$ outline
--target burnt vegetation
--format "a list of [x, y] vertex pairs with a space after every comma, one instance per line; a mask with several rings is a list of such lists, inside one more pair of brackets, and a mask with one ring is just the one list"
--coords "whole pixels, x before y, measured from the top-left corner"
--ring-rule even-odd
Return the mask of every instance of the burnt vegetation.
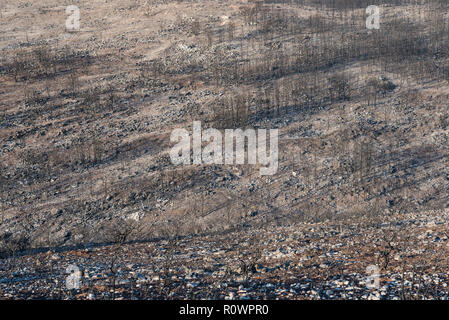
[[[268, 263], [261, 257], [266, 239], [258, 239], [255, 230], [268, 229], [273, 237], [278, 228], [296, 226], [303, 231], [290, 237], [293, 248], [331, 237], [336, 242], [351, 238], [369, 263], [378, 265], [382, 272], [400, 274], [401, 285], [394, 289], [394, 295], [404, 299], [448, 296], [441, 277], [427, 281], [424, 276], [448, 272], [441, 260], [447, 249], [437, 248], [446, 231], [432, 225], [431, 235], [438, 243], [428, 242], [429, 251], [422, 250], [422, 239], [407, 233], [407, 226], [427, 233], [408, 219], [428, 211], [437, 216], [447, 210], [448, 103], [449, 99], [449, 14], [446, 0], [397, 0], [388, 2], [373, 0], [290, 0], [236, 2], [233, 9], [207, 1], [128, 1], [115, 5], [109, 15], [118, 18], [123, 10], [138, 15], [138, 31], [124, 33], [110, 20], [90, 35], [89, 30], [46, 40], [27, 34], [15, 41], [2, 38], [2, 58], [0, 66], [0, 273], [12, 279], [15, 266], [30, 252], [112, 245], [114, 253], [104, 268], [110, 275], [104, 298], [126, 297], [151, 298], [225, 298], [225, 283], [258, 287], [260, 270], [272, 274], [291, 272], [296, 276], [307, 268], [307, 278], [314, 281], [315, 298], [333, 298], [324, 293], [337, 274], [343, 283], [351, 272], [365, 273], [363, 262], [349, 267], [339, 260], [320, 261], [322, 252], [312, 245], [297, 255], [315, 258], [290, 265]], [[181, 127], [190, 128], [193, 120], [202, 121], [204, 128], [279, 128], [279, 169], [273, 177], [258, 177], [258, 168], [250, 165], [174, 166], [169, 157], [171, 130]], [[208, 272], [203, 284], [187, 286], [188, 281], [172, 278], [183, 271], [192, 278], [193, 270], [184, 270], [177, 257], [188, 251], [189, 239], [198, 246], [206, 238], [226, 247], [238, 269], [220, 260], [220, 269]], [[118, 268], [124, 267], [126, 258], [113, 258], [128, 245], [136, 245], [141, 258], [146, 256], [161, 279], [132, 279], [130, 286], [120, 282]], [[366, 28], [367, 6], [378, 5], [381, 9], [380, 30]], [[156, 258], [139, 244], [162, 243], [163, 251]], [[327, 275], [324, 280], [312, 265], [326, 264]], [[244, 235], [249, 249], [234, 242], [233, 235]], [[268, 288], [258, 291], [257, 297], [276, 297]], [[88, 291], [100, 295], [105, 291], [91, 283]], [[40, 9], [36, 14], [43, 19], [49, 12]], [[84, 21], [97, 21], [91, 11]], [[355, 292], [352, 298], [365, 298], [362, 292]], [[416, 218], [425, 229], [427, 219]], [[430, 261], [436, 261], [439, 270], [432, 269]], [[55, 297], [70, 295], [59, 292]], [[137, 280], [146, 285], [135, 286]]]

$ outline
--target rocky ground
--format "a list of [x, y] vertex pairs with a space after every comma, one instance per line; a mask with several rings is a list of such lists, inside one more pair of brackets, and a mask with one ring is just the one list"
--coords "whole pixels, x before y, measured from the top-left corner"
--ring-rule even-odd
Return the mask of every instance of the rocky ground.
[[[448, 226], [448, 211], [401, 215], [381, 220], [372, 217], [353, 224], [350, 217], [330, 223], [301, 223], [285, 225], [270, 224], [262, 229], [249, 229], [233, 230], [226, 233], [122, 245], [110, 245], [73, 249], [56, 249], [4, 259], [0, 266], [0, 290], [2, 298], [41, 299], [262, 299], [447, 299], [449, 295], [447, 254], [449, 249]], [[80, 289], [67, 290], [66, 282], [73, 270], [80, 273]], [[376, 273], [371, 270], [378, 271], [379, 286], [375, 285]]]
[[[333, 5], [318, 0], [278, 1], [104, 1], [79, 1], [81, 29], [76, 33], [66, 29], [66, 4], [59, 1], [3, 1], [0, 5], [0, 295], [6, 298], [331, 298], [445, 298], [446, 211], [449, 206], [448, 142], [449, 138], [449, 14], [445, 1], [378, 3], [382, 10], [381, 28], [375, 31], [366, 29], [366, 1], [336, 1]], [[279, 129], [279, 168], [274, 176], [260, 176], [260, 165], [173, 165], [169, 157], [171, 132], [176, 128], [191, 129], [193, 121], [201, 121], [204, 127]], [[66, 268], [73, 263], [83, 272], [81, 290], [65, 290]], [[380, 288], [372, 290], [363, 285], [368, 265], [380, 267]]]

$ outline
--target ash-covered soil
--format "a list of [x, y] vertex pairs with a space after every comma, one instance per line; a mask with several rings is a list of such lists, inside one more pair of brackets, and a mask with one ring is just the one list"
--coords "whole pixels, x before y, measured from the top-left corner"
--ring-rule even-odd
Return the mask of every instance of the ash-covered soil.
[[[159, 240], [150, 242], [71, 249], [63, 248], [4, 259], [0, 267], [0, 288], [3, 298], [36, 299], [394, 299], [447, 299], [449, 295], [447, 254], [449, 249], [448, 226], [448, 211], [403, 215], [385, 218], [373, 217], [354, 223], [352, 217], [347, 217], [327, 223], [290, 223], [286, 225], [269, 224], [259, 230], [251, 229], [232, 230], [218, 234]], [[79, 281], [79, 289], [69, 290], [66, 284], [75, 271]]]
[[[4, 1], [0, 5], [0, 231], [1, 295], [7, 298], [89, 298], [196, 298], [361, 298], [376, 297], [408, 299], [446, 297], [444, 274], [446, 239], [444, 229], [448, 200], [449, 13], [446, 1], [432, 0], [424, 4], [403, 0], [391, 4], [348, 0], [329, 3], [317, 0], [273, 1], [76, 1], [80, 11], [80, 31], [66, 31], [66, 4], [56, 0], [34, 1]], [[279, 167], [274, 176], [260, 176], [260, 165], [173, 165], [170, 160], [170, 136], [174, 128], [192, 129], [192, 121], [201, 121], [203, 128], [244, 128], [279, 129]], [[71, 293], [65, 290], [65, 268], [72, 262], [84, 272], [82, 289]], [[371, 291], [362, 284], [368, 265], [380, 268], [382, 288]], [[380, 30], [366, 29], [366, 6], [376, 4], [382, 9]]]

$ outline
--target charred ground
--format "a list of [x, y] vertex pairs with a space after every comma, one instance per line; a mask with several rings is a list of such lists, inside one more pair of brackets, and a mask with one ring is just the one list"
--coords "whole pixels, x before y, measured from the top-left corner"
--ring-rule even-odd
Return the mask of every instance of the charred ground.
[[[66, 4], [59, 1], [3, 1], [0, 9], [2, 58], [0, 68], [0, 220], [1, 266], [0, 289], [8, 297], [69, 297], [62, 278], [68, 262], [106, 279], [104, 283], [84, 282], [81, 298], [95, 291], [96, 297], [159, 297], [222, 298], [245, 288], [250, 297], [273, 297], [278, 288], [284, 298], [367, 298], [372, 292], [362, 291], [343, 296], [364, 275], [367, 265], [379, 265], [383, 275], [401, 274], [398, 288], [382, 296], [389, 298], [446, 297], [444, 282], [446, 246], [448, 191], [449, 12], [445, 1], [312, 1], [243, 2], [239, 1], [92, 1], [75, 2], [81, 12], [81, 31], [65, 31]], [[276, 128], [280, 129], [279, 170], [273, 177], [260, 177], [256, 166], [172, 166], [169, 156], [170, 134], [174, 128], [190, 128], [193, 120], [215, 128]], [[204, 259], [216, 252], [225, 251], [194, 280], [192, 273], [198, 260], [186, 258], [198, 245], [207, 247]], [[366, 6], [375, 4], [381, 7], [381, 26], [378, 31], [366, 29]], [[342, 279], [341, 292], [330, 294], [332, 279]], [[117, 286], [115, 267], [130, 281]], [[289, 240], [286, 250], [278, 237], [284, 233]], [[189, 272], [175, 268], [175, 264], [185, 264]], [[282, 257], [269, 256], [271, 251], [281, 253]], [[417, 287], [414, 276], [424, 278]], [[311, 282], [311, 290], [298, 289]], [[274, 291], [264, 288], [267, 283], [274, 285]]]

